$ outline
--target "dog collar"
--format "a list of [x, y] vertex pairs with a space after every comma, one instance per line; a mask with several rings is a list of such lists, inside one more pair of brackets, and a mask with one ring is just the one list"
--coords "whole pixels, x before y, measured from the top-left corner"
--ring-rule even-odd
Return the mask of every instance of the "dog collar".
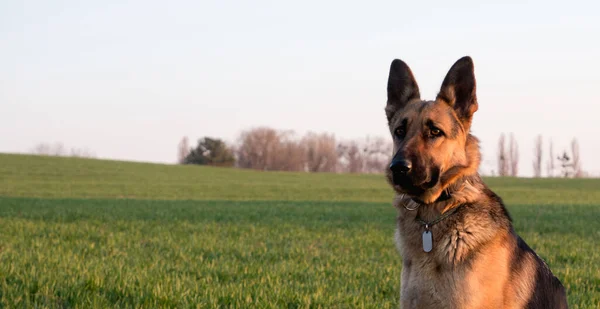
[[[422, 237], [423, 250], [427, 253], [433, 250], [433, 239], [432, 232], [430, 228], [434, 225], [440, 222], [455, 213], [460, 206], [460, 205], [442, 214], [437, 218], [430, 222], [425, 221], [417, 215], [415, 220], [425, 227]], [[447, 200], [451, 198], [451, 194], [445, 189], [442, 193], [433, 203], [442, 202]], [[411, 197], [411, 201], [418, 206], [414, 208], [410, 208], [404, 203], [404, 208], [410, 211], [418, 209], [421, 205], [426, 204], [422, 201], [418, 199]]]
[[[445, 201], [451, 198], [451, 194], [445, 190], [444, 190], [440, 196], [432, 203], [435, 203]], [[419, 199], [411, 197], [411, 198], [415, 203], [420, 204], [427, 204]]]

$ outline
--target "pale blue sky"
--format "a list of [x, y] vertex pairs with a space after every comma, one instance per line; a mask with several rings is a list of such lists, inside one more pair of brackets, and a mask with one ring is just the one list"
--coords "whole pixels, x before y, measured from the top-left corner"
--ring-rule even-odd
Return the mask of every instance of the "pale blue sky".
[[0, 152], [26, 152], [39, 142], [62, 142], [69, 147], [88, 147], [104, 158], [174, 163], [178, 141], [186, 134], [193, 140], [205, 135], [221, 137], [234, 142], [240, 130], [260, 125], [298, 131], [328, 131], [343, 139], [387, 134], [384, 112], [388, 67], [393, 58], [405, 59], [416, 75], [423, 97], [433, 99], [447, 70], [460, 56], [471, 55], [475, 62], [480, 106], [472, 130], [482, 141], [486, 169], [495, 168], [495, 149], [500, 132], [515, 132], [520, 143], [522, 175], [530, 175], [533, 143], [536, 134], [554, 138], [557, 151], [567, 147], [572, 136], [579, 139], [584, 170], [600, 175], [600, 128], [598, 121], [600, 98], [600, 5], [598, 1], [502, 1], [494, 5], [481, 1], [326, 1], [113, 1], [27, 1], [5, 0], [0, 3]]

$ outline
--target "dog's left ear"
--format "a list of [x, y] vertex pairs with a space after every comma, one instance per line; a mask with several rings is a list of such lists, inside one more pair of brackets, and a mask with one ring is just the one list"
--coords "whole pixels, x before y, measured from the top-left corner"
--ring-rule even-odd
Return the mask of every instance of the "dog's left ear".
[[442, 84], [441, 89], [437, 97], [438, 100], [443, 100], [454, 109], [467, 131], [469, 130], [473, 114], [478, 110], [478, 104], [476, 94], [476, 82], [474, 74], [474, 67], [472, 59], [467, 55], [457, 61], [451, 68], [447, 74]]

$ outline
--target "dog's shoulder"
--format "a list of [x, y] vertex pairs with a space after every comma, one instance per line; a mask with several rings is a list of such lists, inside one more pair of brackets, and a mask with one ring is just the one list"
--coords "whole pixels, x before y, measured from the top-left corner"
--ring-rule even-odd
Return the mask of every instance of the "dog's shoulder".
[[508, 285], [512, 288], [505, 290], [505, 293], [511, 293], [520, 294], [519, 297], [507, 298], [516, 299], [526, 299], [527, 302], [524, 308], [558, 308], [556, 309], [568, 308], [567, 303], [566, 292], [562, 284], [558, 278], [554, 276], [546, 262], [516, 233], [512, 225], [512, 219], [501, 198], [487, 187], [483, 190], [485, 197], [478, 204], [479, 207], [474, 207], [469, 211], [483, 211], [489, 214], [490, 221], [495, 223], [507, 230], [506, 239], [501, 241], [501, 246], [508, 248], [509, 270], [509, 281], [513, 283]]
[[568, 308], [566, 292], [564, 287], [560, 281], [552, 272], [544, 260], [531, 248], [527, 244], [522, 238], [517, 235], [517, 242], [513, 254], [511, 264], [511, 269], [513, 277], [519, 276], [519, 269], [523, 268], [524, 260], [527, 258], [533, 261], [534, 264], [531, 271], [533, 279], [531, 291], [527, 298], [528, 300], [526, 308], [534, 309], [543, 308], [552, 308], [561, 309]]

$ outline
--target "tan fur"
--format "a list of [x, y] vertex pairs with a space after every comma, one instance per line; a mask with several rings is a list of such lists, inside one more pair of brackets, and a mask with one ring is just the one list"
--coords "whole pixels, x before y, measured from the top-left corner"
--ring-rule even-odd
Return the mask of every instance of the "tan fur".
[[511, 274], [512, 283], [506, 291], [504, 296], [505, 298], [505, 308], [524, 308], [530, 296], [532, 295], [534, 286], [535, 274], [537, 267], [533, 254], [529, 253], [525, 255], [525, 257], [521, 264], [521, 267], [515, 272]]

